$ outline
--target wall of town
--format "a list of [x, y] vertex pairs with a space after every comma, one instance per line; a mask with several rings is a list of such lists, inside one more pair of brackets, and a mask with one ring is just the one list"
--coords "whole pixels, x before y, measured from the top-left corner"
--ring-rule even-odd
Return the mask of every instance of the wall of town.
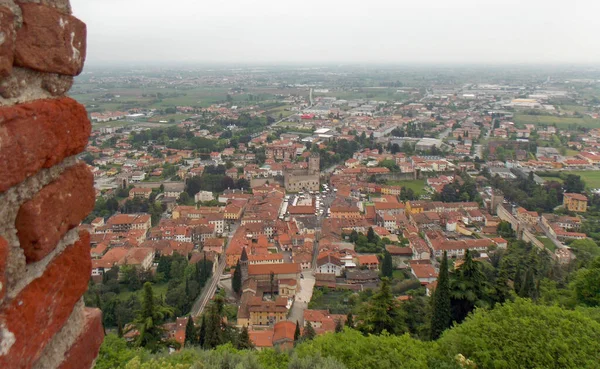
[[69, 0], [0, 0], [0, 368], [91, 368], [103, 338], [100, 310], [84, 308], [82, 296], [86, 289], [91, 270], [89, 234], [77, 230], [78, 224], [94, 207], [93, 177], [86, 165], [77, 161], [75, 156], [83, 151], [87, 144], [91, 128], [85, 108], [65, 95], [72, 85], [74, 77], [82, 71], [86, 53], [86, 25], [71, 14]]

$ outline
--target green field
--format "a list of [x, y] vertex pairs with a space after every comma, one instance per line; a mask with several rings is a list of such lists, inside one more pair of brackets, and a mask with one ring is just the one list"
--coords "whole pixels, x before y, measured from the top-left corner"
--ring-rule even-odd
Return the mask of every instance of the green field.
[[588, 188], [600, 188], [600, 171], [571, 171], [567, 172], [563, 172], [566, 174], [574, 174], [579, 176], [585, 181], [587, 189]]
[[578, 117], [564, 117], [540, 115], [515, 114], [514, 121], [517, 125], [531, 124], [538, 125], [555, 125], [559, 128], [567, 128], [571, 125], [576, 125], [588, 128], [600, 128], [600, 119], [594, 119], [590, 117], [576, 118]]
[[536, 238], [543, 243], [546, 249], [547, 249], [552, 252], [554, 252], [556, 248], [556, 246], [549, 238], [540, 236]]
[[[165, 296], [167, 291], [168, 285], [168, 283], [161, 283], [159, 284], [153, 284], [152, 286], [154, 295], [157, 296]], [[121, 301], [125, 301], [125, 300], [129, 299], [130, 295], [137, 294], [139, 299], [141, 300], [143, 289], [141, 289], [137, 291], [130, 291], [126, 290], [119, 293], [117, 296]]]
[[417, 180], [409, 180], [389, 181], [388, 180], [387, 185], [397, 186], [401, 186], [412, 189], [415, 193], [415, 194], [420, 195], [424, 193], [425, 180], [424, 179], [421, 179]]

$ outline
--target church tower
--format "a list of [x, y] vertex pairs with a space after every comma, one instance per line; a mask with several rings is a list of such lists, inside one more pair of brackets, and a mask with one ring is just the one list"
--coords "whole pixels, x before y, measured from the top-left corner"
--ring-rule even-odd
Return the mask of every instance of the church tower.
[[319, 154], [313, 154], [309, 157], [308, 168], [308, 174], [311, 175], [315, 175], [320, 173], [320, 158]]
[[246, 251], [246, 247], [243, 247], [243, 250], [240, 258], [240, 262], [241, 274], [242, 283], [248, 279], [248, 256]]

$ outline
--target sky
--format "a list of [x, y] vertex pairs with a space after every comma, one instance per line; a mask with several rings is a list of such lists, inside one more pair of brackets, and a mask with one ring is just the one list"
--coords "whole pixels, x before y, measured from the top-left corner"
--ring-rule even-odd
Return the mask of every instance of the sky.
[[600, 64], [600, 23], [597, 18], [600, 13], [600, 0], [343, 0], [71, 0], [74, 15], [86, 23], [88, 28], [87, 64], [91, 65], [106, 63], [299, 63], [476, 64]]

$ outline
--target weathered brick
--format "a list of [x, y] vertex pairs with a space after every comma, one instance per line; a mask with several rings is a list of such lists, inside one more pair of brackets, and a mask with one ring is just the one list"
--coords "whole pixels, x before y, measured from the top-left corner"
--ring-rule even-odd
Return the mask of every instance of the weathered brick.
[[21, 28], [17, 31], [14, 61], [15, 65], [41, 71], [71, 75], [77, 75], [82, 71], [86, 53], [86, 25], [77, 18], [62, 13], [56, 9], [48, 6], [30, 3], [20, 4], [23, 16], [23, 23]]
[[9, 251], [9, 247], [8, 243], [4, 238], [0, 236], [0, 304], [4, 298], [6, 287], [6, 265]]
[[81, 334], [77, 337], [76, 341], [65, 354], [65, 359], [59, 367], [59, 369], [86, 369], [91, 367], [98, 353], [104, 337], [104, 332], [102, 324], [102, 314], [99, 309], [91, 308], [86, 308], [85, 313], [85, 325]]
[[39, 358], [45, 346], [62, 327], [69, 317], [75, 304], [85, 292], [91, 271], [91, 263], [89, 251], [90, 235], [86, 232], [81, 232], [79, 241], [69, 246], [48, 265], [42, 276], [34, 280], [29, 284], [11, 301], [5, 301], [4, 305], [0, 310], [0, 326], [15, 339], [12, 344], [5, 348], [6, 354], [0, 356], [0, 368], [30, 368]]
[[15, 223], [21, 247], [24, 251], [27, 263], [39, 261], [51, 252], [66, 232], [75, 227], [94, 209], [95, 197], [93, 182], [93, 175], [87, 168], [86, 163], [80, 163], [64, 171], [59, 178], [46, 186], [41, 190], [30, 200], [24, 203], [19, 209]]
[[65, 158], [82, 152], [85, 148], [91, 129], [91, 125], [84, 107], [70, 98], [40, 100], [29, 103], [0, 108], [0, 192], [3, 192], [44, 168], [49, 168], [59, 163]]
[[14, 56], [14, 44], [15, 34], [14, 15], [10, 9], [0, 5], [0, 78], [5, 77], [11, 73]]

